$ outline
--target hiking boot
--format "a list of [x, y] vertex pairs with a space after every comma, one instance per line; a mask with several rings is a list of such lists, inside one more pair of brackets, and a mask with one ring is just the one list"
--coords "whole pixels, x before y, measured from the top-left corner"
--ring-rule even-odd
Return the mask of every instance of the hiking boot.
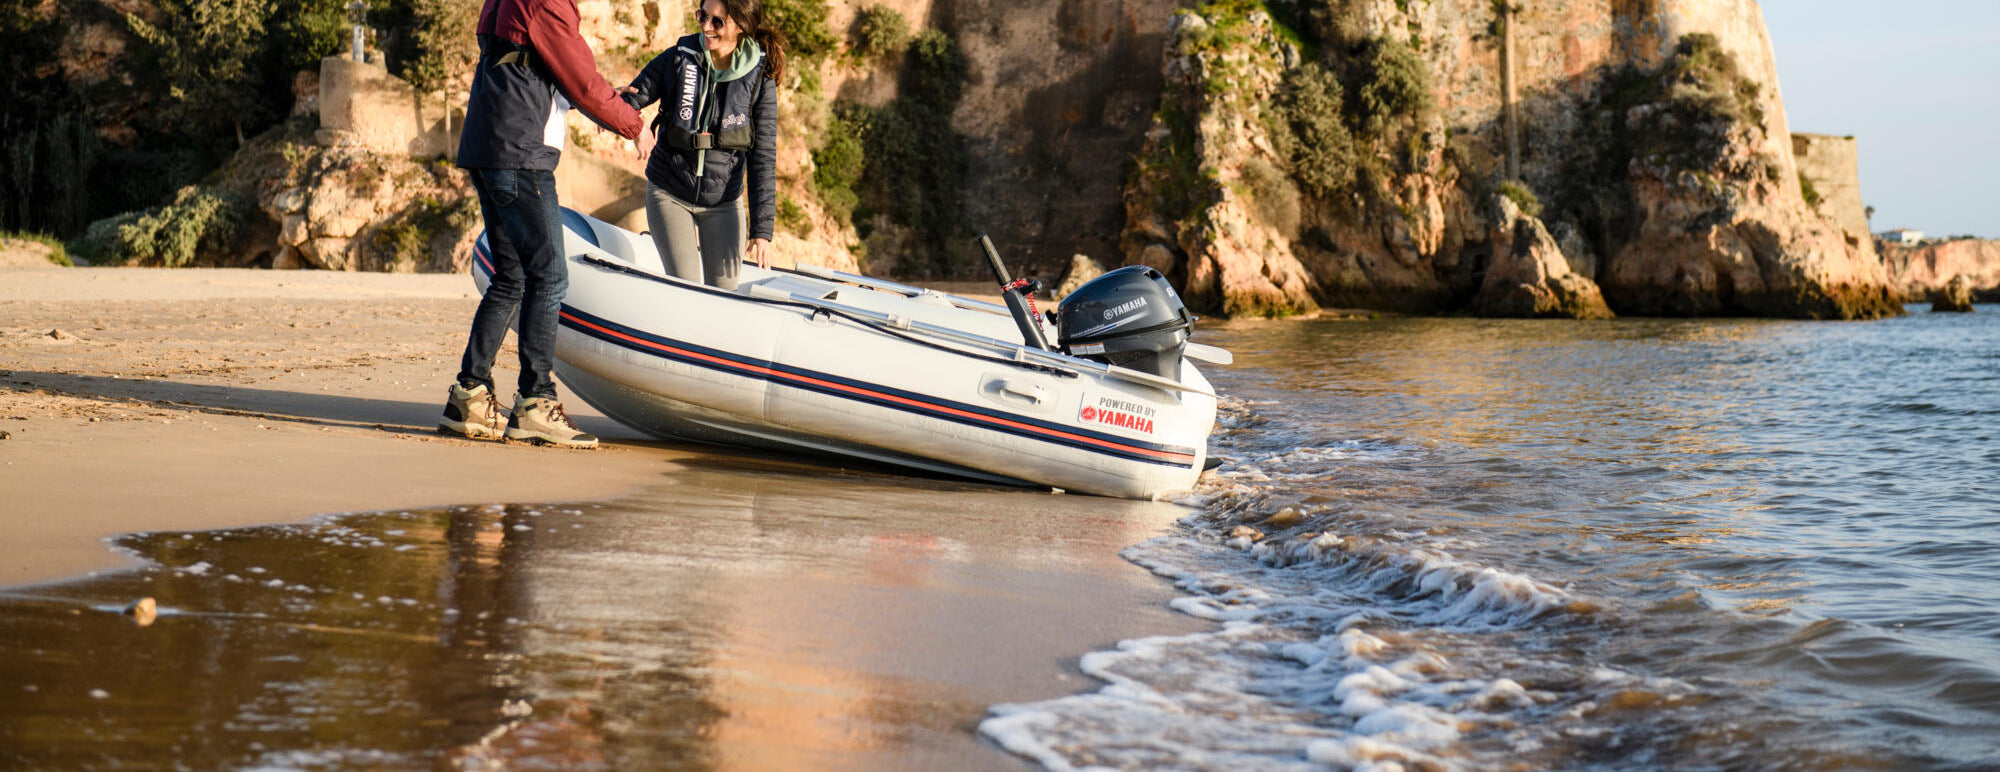
[[520, 398], [515, 404], [505, 430], [505, 438], [510, 441], [518, 441], [572, 448], [595, 448], [599, 440], [594, 436], [580, 431], [566, 414], [560, 402], [547, 398]]
[[489, 388], [482, 384], [468, 389], [460, 384], [455, 383], [450, 387], [448, 401], [438, 428], [440, 433], [449, 434], [475, 439], [493, 440], [502, 438], [505, 425], [500, 415], [500, 406]]

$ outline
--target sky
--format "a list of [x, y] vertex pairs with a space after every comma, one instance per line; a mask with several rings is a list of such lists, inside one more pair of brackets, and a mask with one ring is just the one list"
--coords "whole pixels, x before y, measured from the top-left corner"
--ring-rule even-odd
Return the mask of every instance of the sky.
[[1931, 236], [1970, 235], [2000, 239], [2000, 84], [2000, 1], [1986, 0], [1760, 0], [1771, 35], [1789, 127], [1794, 132], [1857, 136], [1862, 199], [1876, 210], [1870, 226], [1877, 232], [1900, 227], [1919, 229]]

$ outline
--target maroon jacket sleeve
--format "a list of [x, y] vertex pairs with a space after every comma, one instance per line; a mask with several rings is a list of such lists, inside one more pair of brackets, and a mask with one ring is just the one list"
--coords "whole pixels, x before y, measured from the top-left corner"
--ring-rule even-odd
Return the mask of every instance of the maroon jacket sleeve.
[[637, 139], [642, 127], [642, 121], [638, 112], [618, 97], [610, 85], [596, 69], [593, 53], [579, 33], [579, 16], [574, 0], [550, 0], [536, 4], [525, 24], [530, 45], [547, 66], [559, 87], [574, 105], [599, 124], [629, 139]]

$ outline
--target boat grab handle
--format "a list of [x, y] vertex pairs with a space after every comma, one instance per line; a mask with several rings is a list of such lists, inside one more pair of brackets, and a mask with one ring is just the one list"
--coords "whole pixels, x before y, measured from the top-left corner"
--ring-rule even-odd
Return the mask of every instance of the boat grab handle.
[[1039, 384], [1024, 383], [1011, 379], [1000, 379], [996, 385], [997, 389], [1003, 393], [1017, 396], [1025, 399], [1036, 405], [1044, 404], [1047, 400], [1047, 389]]

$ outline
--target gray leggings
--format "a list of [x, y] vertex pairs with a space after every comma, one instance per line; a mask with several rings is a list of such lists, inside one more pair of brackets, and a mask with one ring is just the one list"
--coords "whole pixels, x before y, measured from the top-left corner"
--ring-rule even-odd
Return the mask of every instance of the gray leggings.
[[745, 252], [744, 221], [741, 198], [711, 207], [698, 207], [682, 201], [649, 182], [647, 187], [646, 206], [648, 225], [666, 271], [674, 276], [731, 290], [738, 286], [738, 268]]

